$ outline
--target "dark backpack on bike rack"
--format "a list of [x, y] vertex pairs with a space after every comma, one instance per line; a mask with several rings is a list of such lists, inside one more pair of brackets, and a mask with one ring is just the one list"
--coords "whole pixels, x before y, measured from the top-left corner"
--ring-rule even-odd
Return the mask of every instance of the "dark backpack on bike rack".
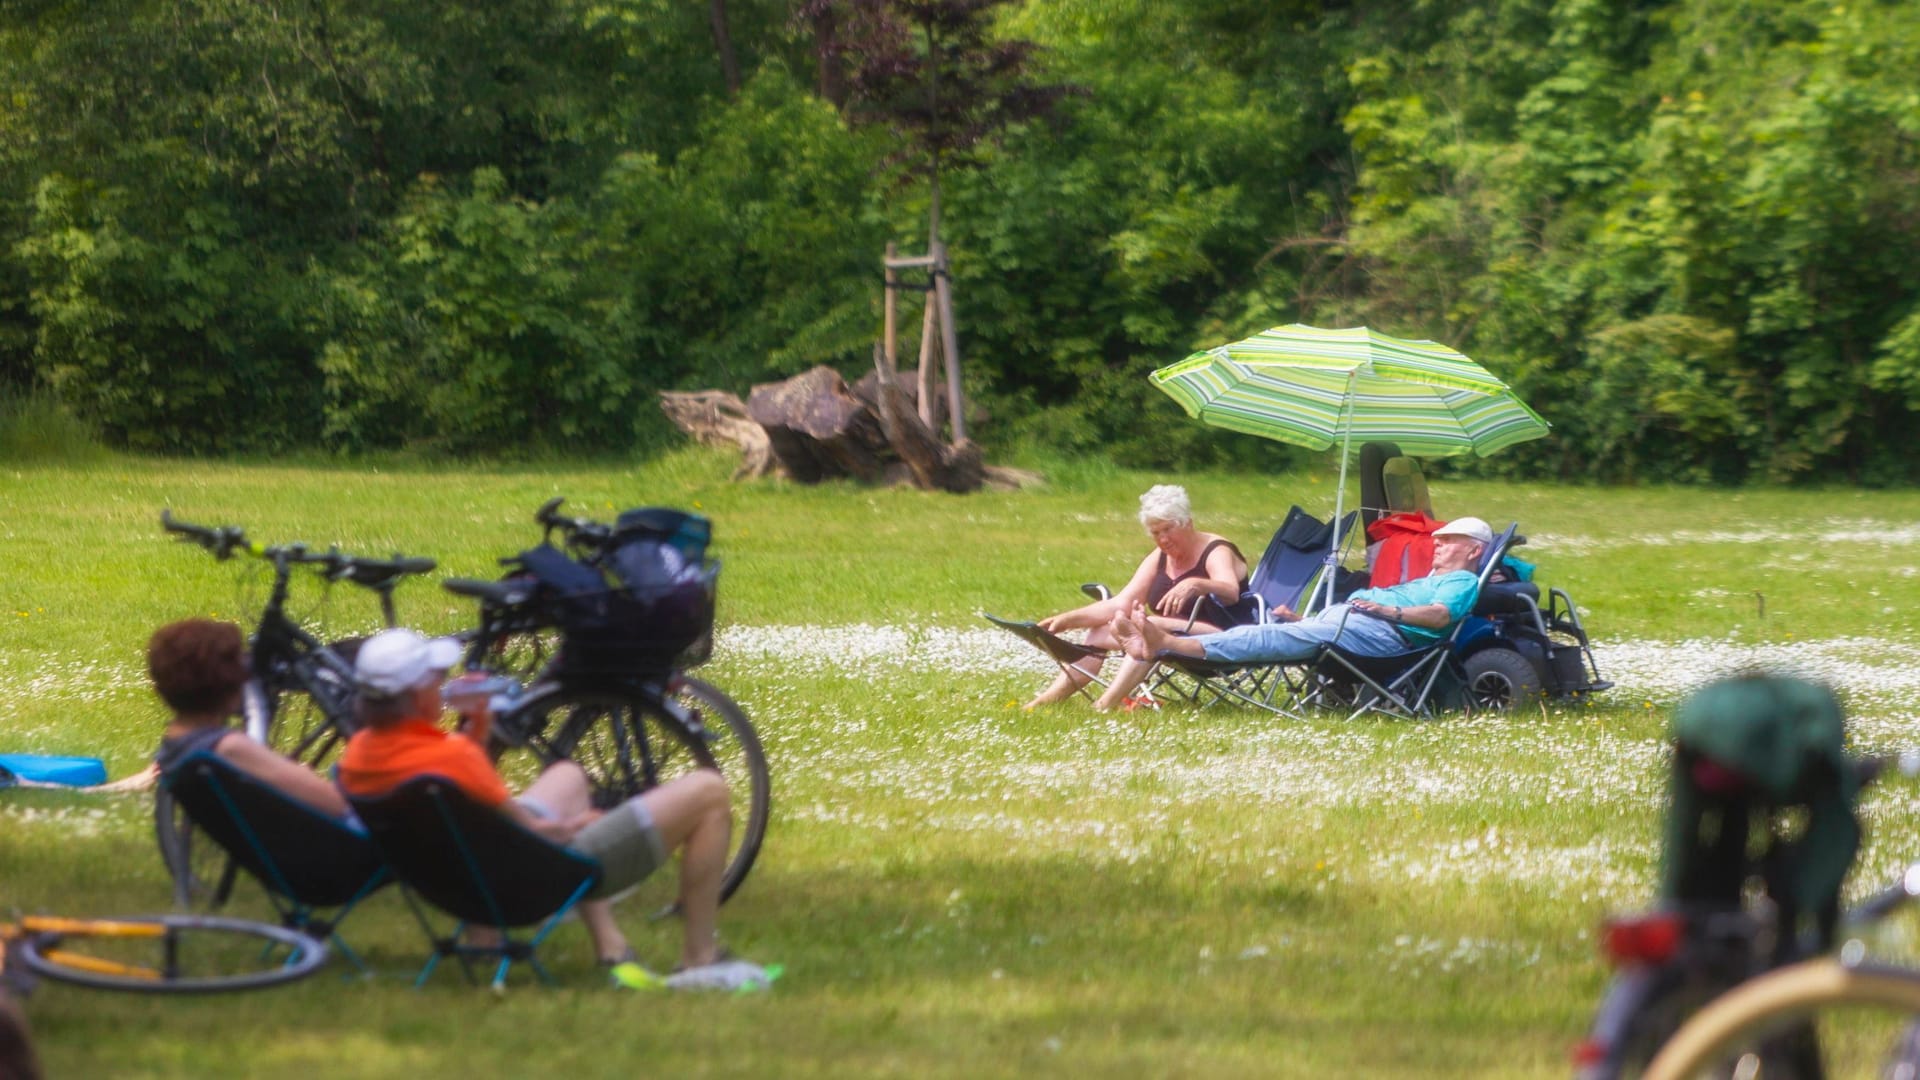
[[712, 529], [704, 517], [664, 508], [640, 508], [621, 513], [604, 547], [589, 560], [577, 560], [546, 543], [520, 554], [520, 564], [542, 585], [563, 638], [560, 662], [562, 672], [583, 675], [627, 674], [660, 675], [697, 666], [710, 656], [718, 562], [704, 557]]
[[[1675, 711], [1672, 798], [1663, 853], [1662, 896], [1683, 906], [1738, 910], [1746, 882], [1757, 873], [1778, 913], [1775, 963], [1791, 959], [1800, 947], [1824, 948], [1831, 944], [1838, 916], [1841, 885], [1860, 843], [1861, 832], [1853, 807], [1859, 788], [1858, 774], [1844, 752], [1843, 713], [1831, 690], [1797, 679], [1755, 675], [1726, 680], [1701, 689]], [[1783, 814], [1804, 815], [1805, 827], [1789, 837], [1778, 826]]]

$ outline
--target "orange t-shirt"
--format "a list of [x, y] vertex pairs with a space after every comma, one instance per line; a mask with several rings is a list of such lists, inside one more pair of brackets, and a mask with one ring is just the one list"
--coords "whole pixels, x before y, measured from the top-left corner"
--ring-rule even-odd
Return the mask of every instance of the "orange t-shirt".
[[470, 739], [447, 732], [431, 720], [411, 719], [379, 727], [367, 727], [349, 738], [338, 765], [338, 783], [350, 795], [370, 797], [384, 794], [414, 777], [428, 774], [442, 776], [470, 797], [486, 806], [498, 806], [509, 801], [510, 792], [484, 752]]

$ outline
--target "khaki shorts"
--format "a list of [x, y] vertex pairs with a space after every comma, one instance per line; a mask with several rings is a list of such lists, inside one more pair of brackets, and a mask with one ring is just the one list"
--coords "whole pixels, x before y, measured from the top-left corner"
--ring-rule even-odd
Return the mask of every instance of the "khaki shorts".
[[667, 861], [668, 855], [652, 816], [640, 798], [636, 797], [621, 804], [575, 834], [569, 847], [600, 862], [602, 871], [599, 883], [589, 896], [597, 898], [630, 888], [643, 881]]

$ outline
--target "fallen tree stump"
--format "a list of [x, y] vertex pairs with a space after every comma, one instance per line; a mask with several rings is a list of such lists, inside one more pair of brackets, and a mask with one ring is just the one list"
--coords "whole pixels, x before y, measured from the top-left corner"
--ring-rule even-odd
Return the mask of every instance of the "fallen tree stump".
[[742, 452], [742, 462], [733, 475], [735, 480], [782, 473], [773, 455], [770, 441], [765, 430], [748, 418], [746, 407], [736, 395], [725, 391], [707, 390], [693, 392], [661, 391], [660, 396], [663, 410], [675, 425], [704, 445], [735, 446]]
[[662, 409], [677, 427], [705, 445], [736, 445], [744, 455], [735, 479], [774, 474], [806, 484], [843, 476], [869, 483], [910, 483], [917, 488], [964, 493], [987, 487], [1004, 491], [1041, 482], [1037, 473], [985, 465], [979, 446], [966, 439], [947, 446], [920, 419], [914, 390], [897, 378], [883, 376], [881, 364], [851, 388], [834, 369], [820, 366], [783, 381], [753, 386], [746, 403], [727, 391], [661, 392]]

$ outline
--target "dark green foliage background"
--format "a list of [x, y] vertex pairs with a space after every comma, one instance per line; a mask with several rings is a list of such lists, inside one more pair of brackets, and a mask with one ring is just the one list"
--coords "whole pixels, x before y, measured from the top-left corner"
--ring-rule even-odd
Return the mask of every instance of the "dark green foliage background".
[[[1913, 482], [1920, 467], [1903, 440], [1920, 408], [1920, 274], [1908, 268], [1920, 237], [1920, 20], [1901, 2], [1550, 0], [1348, 3], [1307, 0], [1035, 0], [1001, 12], [998, 33], [1041, 44], [1039, 76], [1075, 86], [1052, 121], [1021, 125], [944, 185], [943, 235], [952, 249], [969, 388], [992, 417], [978, 432], [999, 454], [1104, 455], [1123, 465], [1283, 464], [1296, 452], [1189, 424], [1142, 376], [1192, 350], [1288, 321], [1372, 327], [1456, 345], [1512, 381], [1557, 430], [1467, 471], [1604, 480]], [[652, 395], [661, 388], [747, 387], [821, 363], [863, 372], [879, 330], [879, 251], [924, 245], [925, 201], [885, 128], [853, 128], [819, 95], [809, 25], [783, 0], [738, 0], [726, 6], [746, 85], [727, 94], [703, 3], [661, 0], [398, 4], [367, 0], [13, 0], [0, 20], [0, 394], [55, 394], [119, 446], [199, 454], [406, 448], [462, 455], [646, 451], [666, 437]]]

